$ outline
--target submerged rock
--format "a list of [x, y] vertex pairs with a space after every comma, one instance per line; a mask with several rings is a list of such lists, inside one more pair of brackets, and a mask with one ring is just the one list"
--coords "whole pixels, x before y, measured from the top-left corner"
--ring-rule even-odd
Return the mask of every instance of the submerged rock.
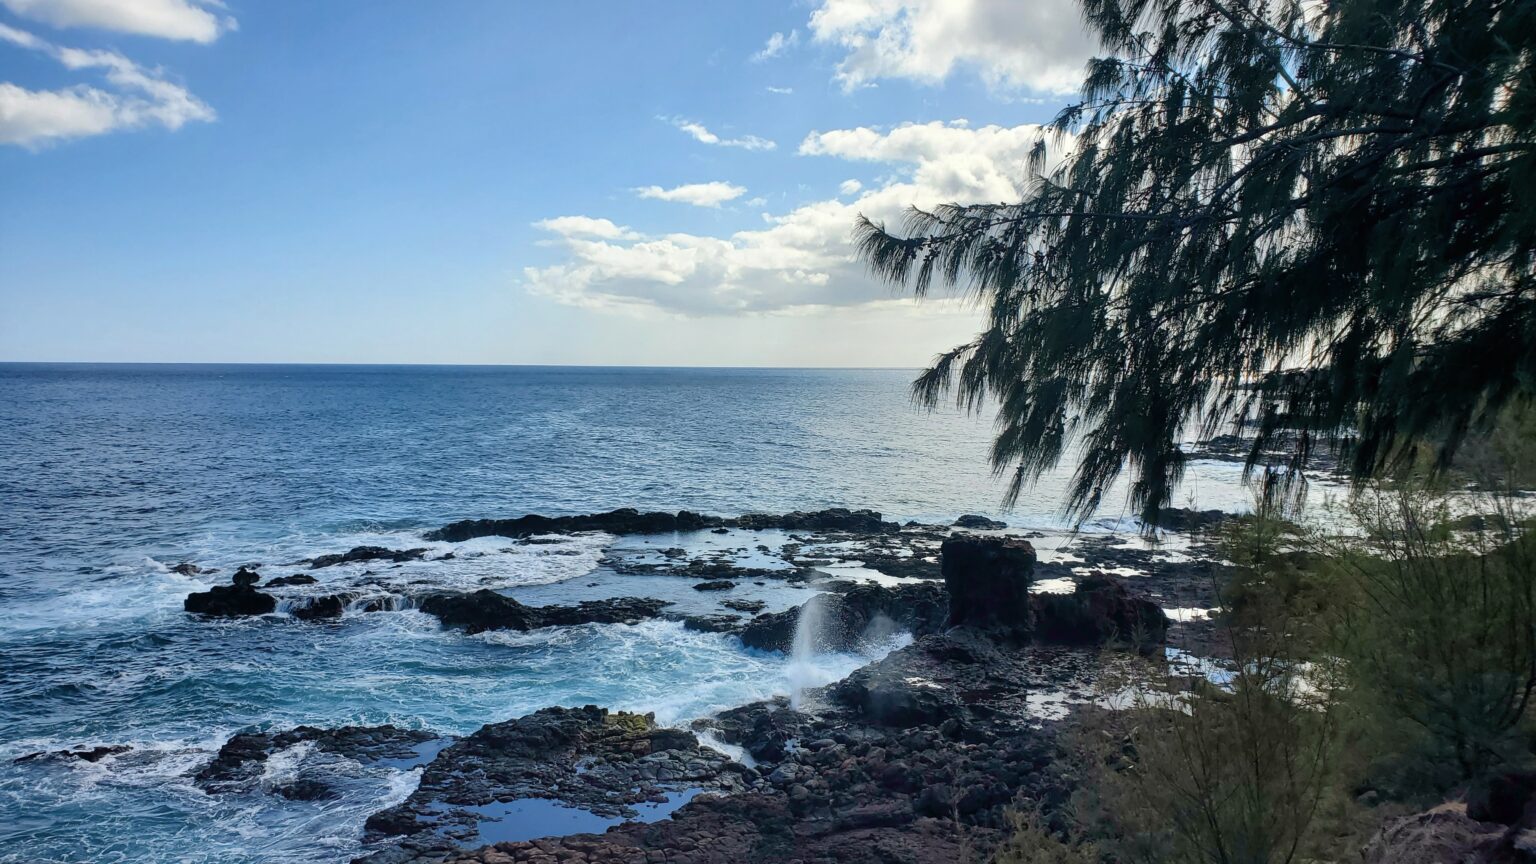
[[722, 591], [734, 589], [737, 583], [727, 580], [712, 580], [693, 584], [693, 589], [697, 591]]
[[729, 599], [721, 601], [720, 605], [726, 608], [751, 614], [755, 614], [765, 609], [767, 604], [763, 601], [758, 600], [738, 599]]
[[444, 626], [461, 629], [471, 634], [492, 630], [507, 629], [521, 631], [554, 626], [572, 626], [591, 623], [608, 624], [633, 624], [656, 617], [670, 602], [648, 598], [615, 598], [584, 602], [571, 606], [532, 607], [489, 589], [482, 589], [471, 593], [445, 593], [429, 595], [421, 601], [420, 610], [438, 618]]
[[91, 763], [96, 763], [109, 756], [114, 756], [129, 752], [132, 748], [127, 745], [99, 745], [92, 747], [78, 746], [74, 749], [38, 752], [23, 755], [12, 760], [16, 764], [45, 760], [76, 760]]
[[[223, 745], [213, 759], [193, 776], [195, 784], [209, 792], [224, 792], [245, 788], [262, 776], [267, 761], [274, 752], [303, 743], [312, 743], [317, 749], [361, 761], [393, 760], [414, 761], [422, 757], [417, 747], [439, 738], [434, 733], [400, 728], [392, 725], [365, 727], [350, 726], [332, 729], [304, 726], [280, 732], [247, 732], [234, 735]], [[326, 794], [311, 788], [308, 793]], [[307, 791], [296, 788], [295, 793]]]
[[1033, 630], [1033, 612], [1029, 592], [1036, 561], [1035, 551], [1029, 541], [1013, 538], [962, 536], [945, 540], [941, 548], [941, 567], [949, 601], [948, 624], [952, 626], [972, 626], [1007, 638], [1027, 639]]
[[344, 553], [323, 555], [309, 560], [311, 569], [318, 569], [342, 564], [381, 560], [399, 563], [421, 559], [428, 550], [424, 548], [404, 550], [392, 550], [384, 547], [370, 546], [358, 546]]
[[257, 591], [254, 587], [261, 577], [253, 570], [242, 568], [233, 575], [231, 585], [214, 586], [208, 592], [194, 592], [184, 599], [184, 608], [186, 612], [216, 617], [236, 617], [268, 614], [276, 609], [276, 600], [273, 596]]

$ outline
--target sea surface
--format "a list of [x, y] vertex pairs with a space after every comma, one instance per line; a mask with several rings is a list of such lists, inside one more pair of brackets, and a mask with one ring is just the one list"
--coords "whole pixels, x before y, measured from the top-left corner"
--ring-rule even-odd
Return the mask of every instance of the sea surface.
[[[420, 770], [406, 766], [330, 766], [348, 778], [340, 799], [304, 803], [265, 793], [208, 795], [189, 778], [232, 733], [246, 728], [388, 723], [458, 734], [551, 705], [601, 704], [679, 723], [790, 689], [807, 674], [780, 655], [746, 650], [733, 637], [692, 632], [671, 621], [465, 636], [414, 610], [348, 614], [335, 623], [305, 623], [280, 615], [226, 622], [195, 621], [180, 608], [186, 594], [225, 580], [235, 567], [260, 563], [266, 576], [297, 572], [300, 559], [366, 544], [432, 548], [428, 558], [377, 575], [361, 564], [322, 570], [324, 585], [494, 588], [541, 605], [617, 595], [663, 597], [685, 610], [705, 602], [675, 576], [620, 576], [599, 564], [616, 547], [662, 541], [697, 551], [719, 542], [781, 544], [770, 532], [655, 538], [571, 537], [524, 547], [493, 537], [457, 544], [423, 542], [421, 532], [456, 519], [593, 512], [624, 506], [728, 515], [846, 506], [878, 509], [888, 518], [946, 522], [965, 512], [995, 516], [1018, 528], [1065, 529], [1060, 507], [1068, 470], [1048, 476], [1009, 513], [1000, 509], [1004, 485], [988, 468], [991, 417], [916, 410], [907, 397], [911, 371], [464, 367], [0, 364], [0, 772], [0, 862], [344, 862], [358, 854], [363, 819], [411, 792]], [[1234, 465], [1197, 461], [1188, 473], [1183, 497], [1202, 508], [1245, 509], [1249, 500]], [[131, 745], [133, 751], [98, 762], [11, 762], [20, 755], [78, 745]], [[868, 654], [816, 657], [814, 675], [829, 682], [873, 658]], [[268, 763], [263, 788], [282, 785], [314, 755], [296, 751]], [[1083, 531], [1126, 527], [1124, 496], [1119, 492]], [[774, 610], [803, 602], [808, 591], [771, 583], [758, 594]], [[222, 570], [214, 576], [182, 576], [169, 569], [181, 561]]]

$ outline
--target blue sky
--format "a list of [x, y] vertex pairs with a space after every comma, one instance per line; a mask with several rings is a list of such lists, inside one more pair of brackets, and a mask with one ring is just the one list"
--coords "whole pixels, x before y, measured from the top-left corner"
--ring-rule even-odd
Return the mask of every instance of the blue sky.
[[670, 3], [351, 0], [0, 0], [0, 360], [567, 363], [687, 365], [917, 365], [975, 330], [975, 312], [956, 302], [909, 303], [866, 277], [846, 242], [855, 213], [895, 218], [905, 204], [1014, 198], [1024, 180], [1023, 152], [1069, 94], [1089, 53], [1071, 0], [838, 0]]

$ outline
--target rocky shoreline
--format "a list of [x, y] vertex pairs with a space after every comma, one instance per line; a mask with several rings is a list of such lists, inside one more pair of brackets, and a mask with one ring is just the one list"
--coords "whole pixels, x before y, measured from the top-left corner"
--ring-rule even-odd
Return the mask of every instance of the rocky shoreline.
[[[275, 754], [298, 748], [422, 772], [414, 792], [366, 819], [366, 864], [461, 862], [951, 861], [982, 855], [1005, 836], [1011, 808], [1059, 811], [1075, 783], [1061, 740], [1077, 709], [1099, 700], [1096, 682], [1107, 663], [1159, 661], [1172, 633], [1181, 646], [1220, 647], [1208, 620], [1164, 614], [1163, 607], [1215, 605], [1210, 551], [1186, 542], [1172, 554], [1112, 537], [1084, 536], [1042, 562], [1030, 540], [1052, 542], [982, 517], [964, 516], [953, 525], [896, 524], [871, 511], [839, 510], [730, 518], [621, 510], [599, 515], [462, 521], [424, 535], [429, 542], [495, 536], [532, 545], [593, 531], [648, 539], [608, 551], [600, 563], [620, 580], [635, 575], [687, 578], [712, 612], [678, 611], [671, 600], [625, 596], [550, 605], [527, 604], [496, 590], [449, 591], [412, 581], [384, 597], [361, 589], [337, 590], [311, 573], [451, 560], [422, 548], [360, 547], [299, 562], [306, 570], [263, 580], [258, 564], [239, 568], [229, 583], [188, 595], [185, 610], [204, 618], [289, 616], [304, 622], [410, 607], [466, 634], [672, 619], [691, 629], [734, 636], [744, 648], [770, 652], [847, 652], [903, 635], [910, 642], [829, 685], [726, 710], [678, 729], [657, 725], [654, 717], [595, 706], [551, 707], [456, 738], [390, 726], [243, 732], [229, 739], [192, 781], [210, 795], [265, 793], [295, 800], [325, 800], [336, 794], [327, 776], [311, 772], [275, 784], [257, 782]], [[814, 588], [807, 600], [776, 612], [736, 589], [762, 585]], [[678, 547], [645, 548], [673, 532], [710, 532], [725, 545], [693, 555]], [[22, 757], [94, 761], [117, 756], [118, 748], [99, 747]], [[747, 532], [782, 531], [780, 547], [729, 545]], [[1181, 527], [1205, 526], [1214, 517], [1192, 513]], [[187, 576], [208, 573], [190, 562], [176, 569]]]

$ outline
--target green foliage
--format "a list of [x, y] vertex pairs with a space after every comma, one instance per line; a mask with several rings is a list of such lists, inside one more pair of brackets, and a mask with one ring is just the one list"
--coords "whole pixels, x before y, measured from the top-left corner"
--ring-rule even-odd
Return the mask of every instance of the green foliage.
[[857, 228], [863, 256], [875, 273], [924, 295], [937, 280], [969, 291], [989, 309], [985, 331], [941, 357], [913, 386], [917, 399], [932, 405], [950, 393], [971, 410], [995, 402], [1001, 422], [991, 455], [996, 469], [1013, 472], [1012, 496], [1070, 452], [1078, 462], [1067, 509], [1084, 518], [1127, 466], [1132, 502], [1149, 525], [1168, 502], [1186, 464], [1179, 440], [1234, 428], [1254, 434], [1250, 470], [1278, 445], [1286, 488], [1319, 442], [1340, 443], [1355, 477], [1367, 478], [1427, 457], [1436, 470], [1449, 466], [1466, 436], [1530, 393], [1536, 367], [1536, 176], [1536, 4], [1522, 0], [1082, 0], [1085, 17], [1108, 53], [1091, 64], [1079, 103], [1063, 111], [1031, 160], [1033, 189], [1024, 202], [913, 209], [899, 234], [863, 219]]
[[1321, 542], [1337, 598], [1331, 611], [1328, 650], [1343, 660], [1350, 682], [1344, 704], [1377, 781], [1395, 787], [1399, 794], [1439, 793], [1492, 767], [1529, 754], [1524, 735], [1536, 693], [1536, 538], [1526, 536], [1509, 499], [1501, 499], [1478, 531], [1450, 531], [1450, 499], [1435, 490], [1400, 486], [1389, 490], [1373, 489], [1354, 498], [1349, 508], [1367, 537]]

